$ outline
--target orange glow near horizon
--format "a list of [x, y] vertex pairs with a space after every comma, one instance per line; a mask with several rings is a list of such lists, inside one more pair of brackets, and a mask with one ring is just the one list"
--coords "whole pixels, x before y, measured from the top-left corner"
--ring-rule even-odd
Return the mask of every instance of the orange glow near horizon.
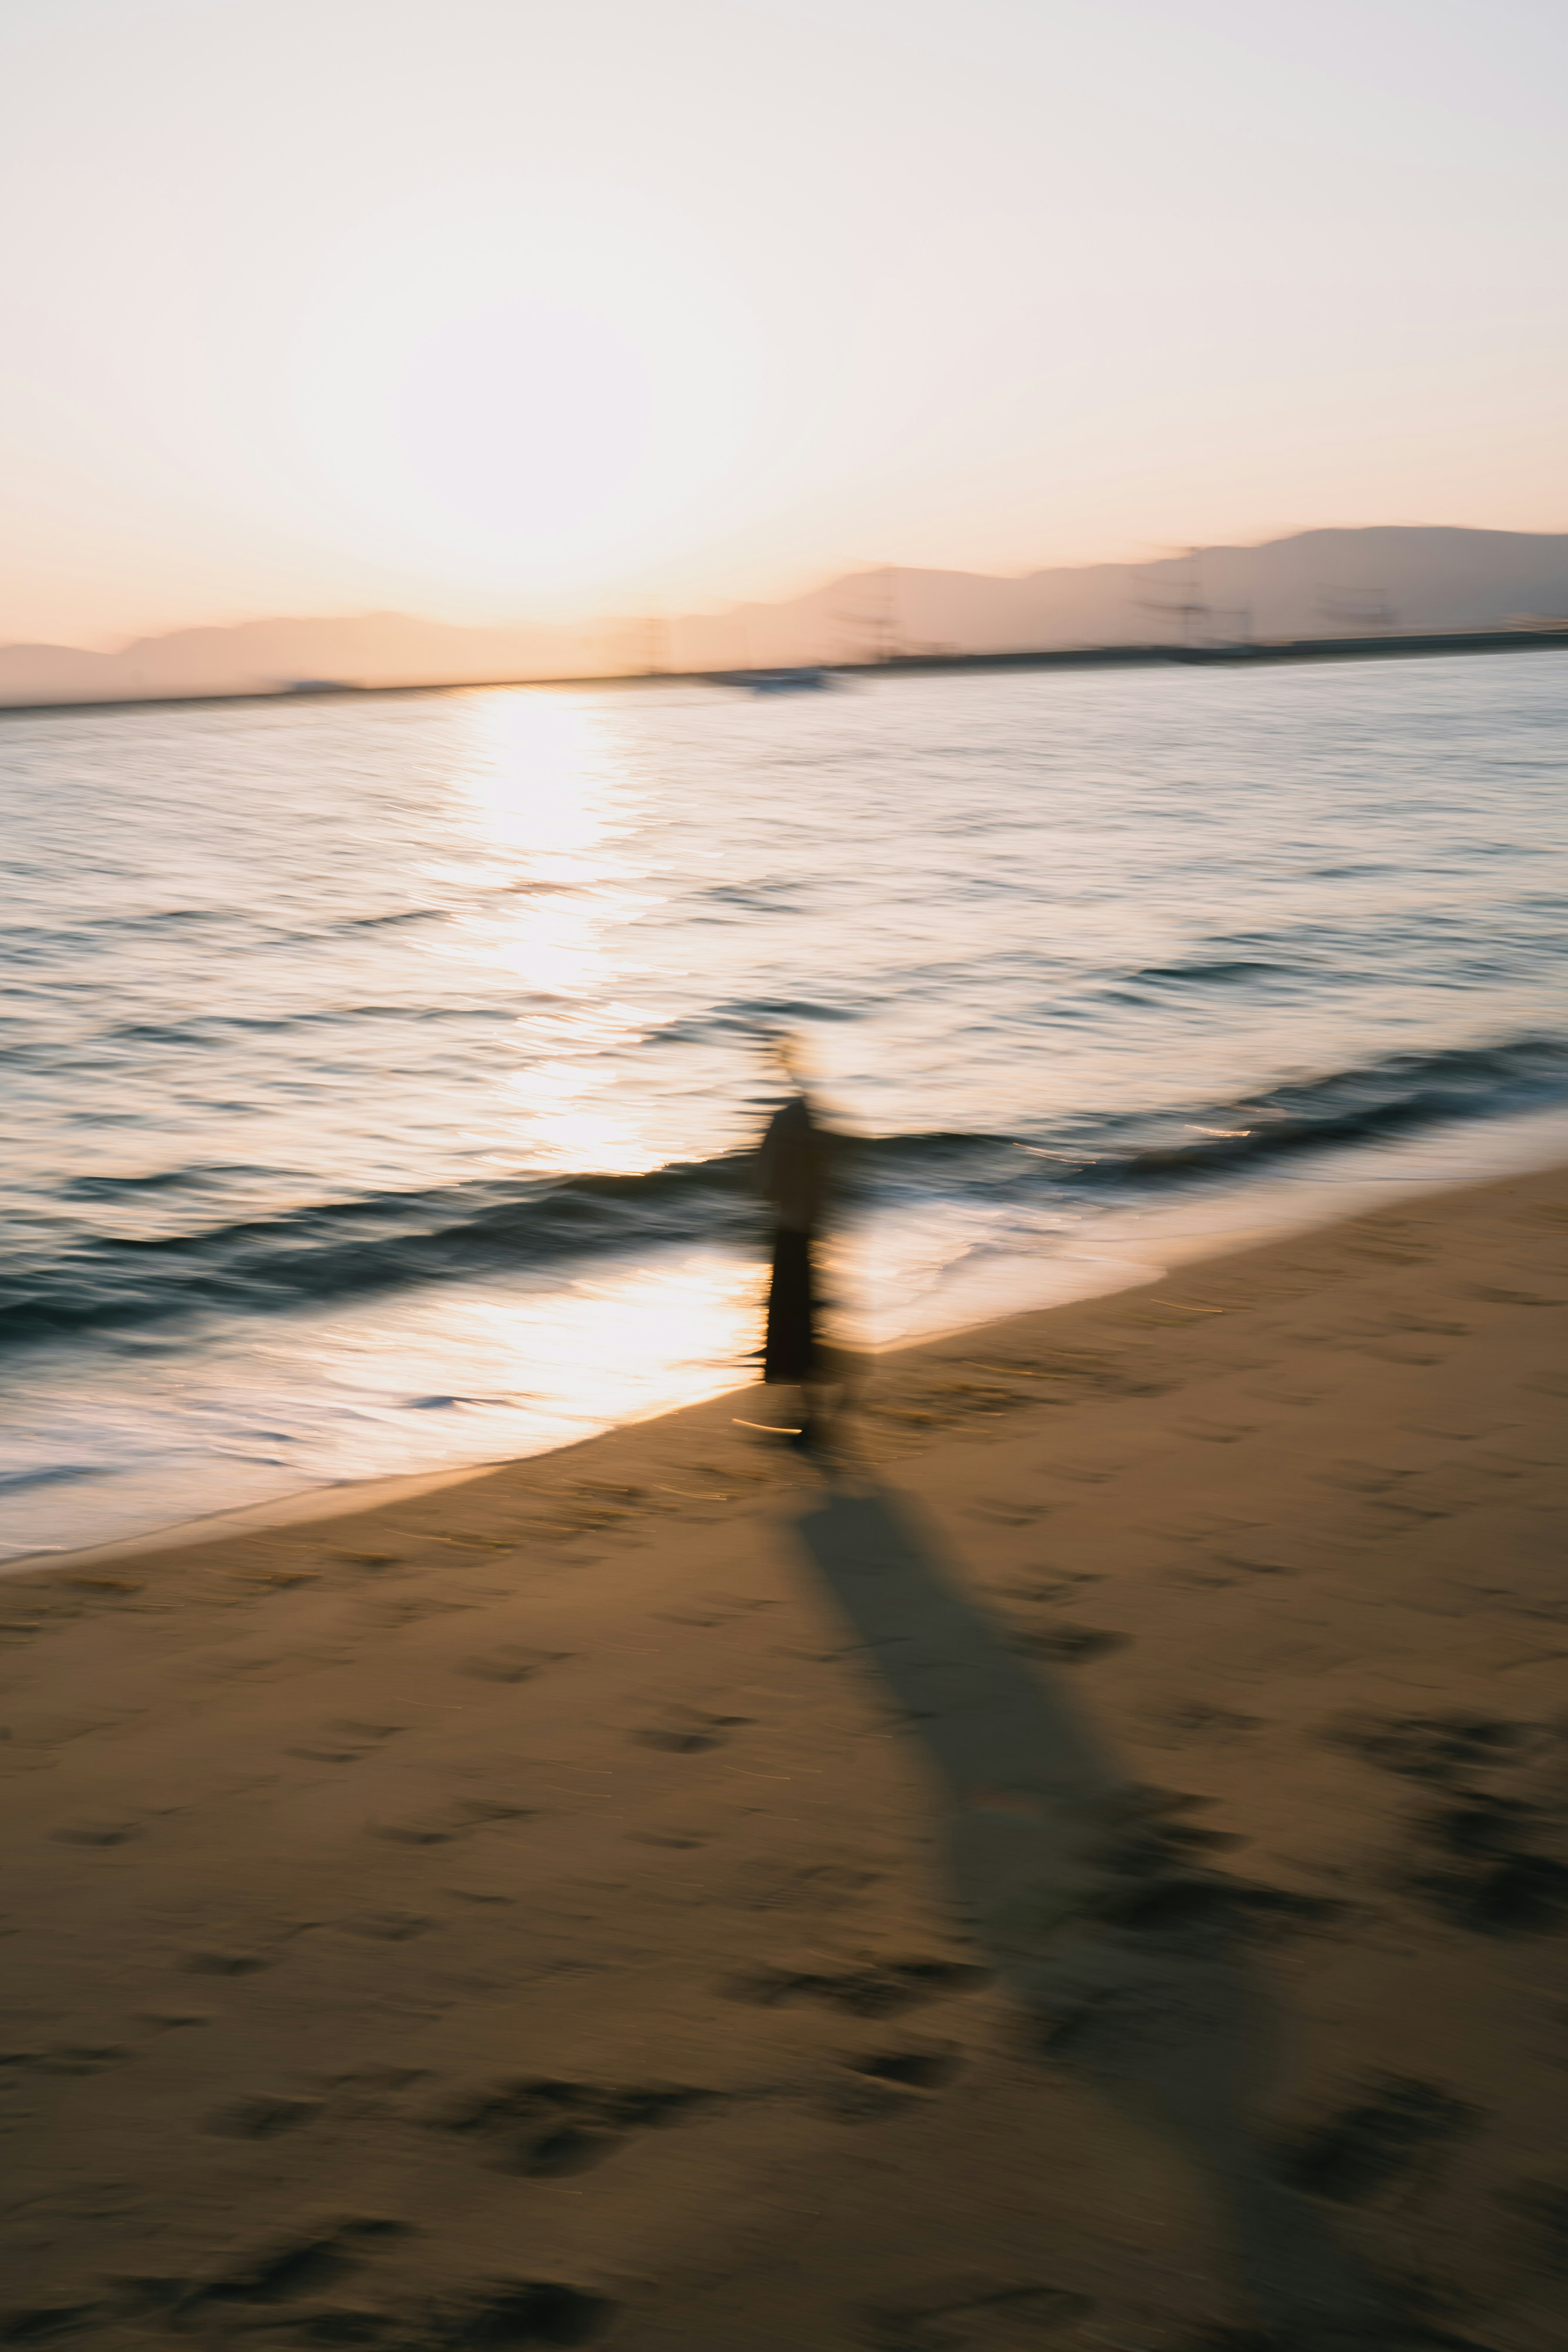
[[1009, 573], [1347, 524], [1423, 522], [1540, 531], [1563, 526], [1560, 409], [1568, 331], [1554, 303], [1565, 168], [1558, 96], [1568, 70], [1568, 14], [1521, 0], [1503, 40], [1480, 0], [1322, 0], [1314, 12], [1119, 0], [1093, 8], [953, 0], [601, 0], [591, 9], [453, 0], [10, 0], [0, 15], [0, 73], [9, 103], [0, 174], [6, 336], [0, 383], [1, 640], [82, 645], [244, 616], [403, 612], [464, 623], [555, 621], [782, 596], [878, 562]]

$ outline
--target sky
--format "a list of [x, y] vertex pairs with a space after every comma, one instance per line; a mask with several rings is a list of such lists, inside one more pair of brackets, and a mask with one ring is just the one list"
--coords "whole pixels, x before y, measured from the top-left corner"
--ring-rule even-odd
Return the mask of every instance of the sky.
[[0, 0], [0, 640], [106, 645], [174, 626], [264, 614], [399, 609], [465, 623], [683, 608], [796, 593], [841, 570], [883, 562], [1014, 572], [1335, 524], [1429, 522], [1522, 530], [1568, 529], [1563, 423], [1568, 403], [1568, 6], [1552, 0]]

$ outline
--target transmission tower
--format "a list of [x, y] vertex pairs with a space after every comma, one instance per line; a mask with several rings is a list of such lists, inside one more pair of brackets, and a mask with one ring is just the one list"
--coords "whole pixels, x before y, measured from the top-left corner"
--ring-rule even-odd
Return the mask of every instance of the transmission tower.
[[1188, 647], [1203, 643], [1211, 633], [1207, 625], [1213, 620], [1212, 609], [1201, 593], [1201, 560], [1205, 551], [1201, 547], [1192, 546], [1181, 551], [1186, 574], [1176, 583], [1177, 593], [1174, 599], [1139, 599], [1142, 609], [1175, 614], [1179, 617], [1180, 643]]

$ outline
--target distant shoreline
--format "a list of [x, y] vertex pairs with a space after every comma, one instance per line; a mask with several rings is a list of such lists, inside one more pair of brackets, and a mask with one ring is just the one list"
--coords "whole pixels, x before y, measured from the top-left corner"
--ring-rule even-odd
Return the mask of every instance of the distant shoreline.
[[[1286, 663], [1421, 657], [1568, 648], [1568, 627], [1542, 628], [1383, 634], [1370, 636], [1248, 641], [1187, 646], [1127, 644], [988, 653], [904, 654], [873, 662], [799, 665], [844, 677], [1167, 666], [1220, 666], [1241, 668]], [[372, 686], [340, 684], [207, 693], [0, 703], [0, 718], [235, 704], [292, 704], [371, 697], [420, 696], [517, 687], [574, 690], [658, 685], [743, 686], [753, 671], [739, 666], [735, 670], [622, 671], [583, 676], [527, 677], [511, 676]]]

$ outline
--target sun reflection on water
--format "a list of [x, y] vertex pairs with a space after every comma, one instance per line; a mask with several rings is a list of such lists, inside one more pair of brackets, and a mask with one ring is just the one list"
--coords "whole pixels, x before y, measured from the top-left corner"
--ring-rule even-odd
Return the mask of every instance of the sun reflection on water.
[[[673, 1154], [642, 1089], [626, 1085], [634, 1053], [667, 1015], [638, 998], [649, 976], [637, 945], [636, 919], [663, 903], [650, 864], [642, 796], [614, 709], [573, 695], [500, 689], [467, 697], [468, 740], [457, 799], [460, 846], [483, 879], [459, 921], [462, 949], [517, 983], [513, 1067], [499, 1080], [495, 1135], [519, 1174], [646, 1173]], [[760, 1267], [744, 1256], [700, 1247], [649, 1266], [620, 1265], [547, 1289], [499, 1283], [441, 1303], [422, 1299], [416, 1312], [433, 1321], [422, 1349], [405, 1315], [404, 1350], [380, 1369], [399, 1388], [412, 1378], [413, 1357], [458, 1360], [472, 1389], [461, 1410], [472, 1450], [526, 1451], [576, 1436], [584, 1429], [691, 1402], [745, 1379], [758, 1329]], [[511, 1389], [517, 1371], [549, 1366], [547, 1393]], [[457, 1307], [463, 1337], [448, 1328]]]
[[626, 934], [638, 915], [660, 903], [639, 845], [641, 808], [608, 712], [583, 698], [516, 689], [471, 697], [472, 752], [460, 780], [470, 835], [497, 886], [465, 919], [465, 945], [517, 982], [517, 1066], [507, 1079], [502, 1131], [514, 1137], [521, 1165], [539, 1172], [601, 1171], [632, 1175], [658, 1165], [659, 1157], [621, 1098], [616, 1057], [640, 1044], [654, 1013], [628, 1000], [628, 984], [639, 977]]
[[628, 801], [601, 709], [576, 696], [517, 689], [475, 693], [464, 705], [472, 732], [471, 763], [462, 779], [473, 809], [476, 832], [486, 849], [517, 856], [531, 879], [573, 886], [595, 877], [602, 864], [595, 861]]
[[580, 1279], [565, 1290], [519, 1299], [494, 1298], [480, 1308], [473, 1322], [471, 1346], [497, 1363], [512, 1351], [524, 1361], [550, 1364], [549, 1395], [513, 1401], [565, 1434], [577, 1425], [601, 1426], [611, 1398], [615, 1420], [635, 1418], [703, 1398], [746, 1380], [758, 1325], [761, 1271], [741, 1261], [698, 1249], [656, 1267], [641, 1266]]

